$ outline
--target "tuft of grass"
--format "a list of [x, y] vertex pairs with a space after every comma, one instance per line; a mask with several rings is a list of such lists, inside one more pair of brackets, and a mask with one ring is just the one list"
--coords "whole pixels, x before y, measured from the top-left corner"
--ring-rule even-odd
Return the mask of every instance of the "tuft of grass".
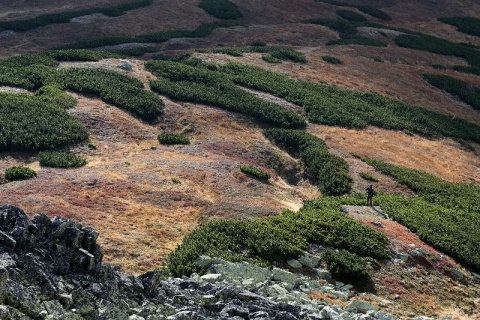
[[59, 168], [76, 168], [81, 167], [87, 164], [87, 160], [85, 158], [74, 155], [74, 154], [63, 152], [46, 151], [38, 153], [39, 158], [40, 166], [44, 167]]
[[378, 179], [371, 174], [366, 172], [359, 172], [359, 176], [364, 179], [370, 181], [374, 182], [378, 182]]
[[160, 134], [156, 137], [161, 144], [167, 145], [184, 144], [182, 145], [190, 144], [190, 139], [187, 137], [183, 135], [173, 133], [169, 133], [165, 132]]
[[10, 181], [23, 180], [29, 179], [37, 176], [36, 172], [34, 170], [24, 166], [14, 166], [7, 168], [5, 171], [5, 178]]
[[322, 59], [327, 62], [333, 64], [340, 64], [344, 63], [339, 59], [331, 56], [322, 56]]
[[263, 55], [262, 57], [262, 61], [263, 60], [269, 63], [280, 63], [283, 61], [280, 59], [276, 58], [271, 55]]
[[264, 180], [268, 180], [270, 178], [270, 174], [269, 174], [261, 169], [251, 165], [241, 164], [239, 167], [242, 172], [254, 177]]

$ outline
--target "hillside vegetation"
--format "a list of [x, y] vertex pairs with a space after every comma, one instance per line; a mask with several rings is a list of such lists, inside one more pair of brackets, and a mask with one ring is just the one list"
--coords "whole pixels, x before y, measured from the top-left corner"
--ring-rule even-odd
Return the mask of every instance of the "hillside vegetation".
[[[345, 249], [354, 254], [354, 261], [361, 261], [360, 256], [381, 259], [389, 257], [385, 248], [386, 240], [385, 236], [368, 227], [361, 224], [341, 212], [339, 202], [333, 197], [327, 207], [321, 210], [305, 207], [298, 212], [285, 211], [281, 215], [249, 221], [223, 220], [214, 220], [201, 226], [185, 237], [181, 245], [169, 255], [167, 263], [168, 270], [175, 276], [189, 275], [193, 272], [202, 272], [193, 263], [201, 255], [217, 256], [230, 261], [247, 261], [266, 266], [292, 258], [296, 258], [301, 252], [307, 249], [309, 243], [317, 243]], [[359, 275], [366, 276], [365, 265]], [[348, 257], [343, 266], [348, 269]]]
[[140, 0], [120, 5], [109, 7], [99, 7], [76, 11], [69, 11], [50, 14], [44, 14], [28, 19], [18, 20], [0, 21], [0, 30], [26, 31], [51, 24], [60, 23], [68, 23], [72, 19], [77, 17], [99, 13], [105, 14], [110, 17], [116, 17], [122, 15], [127, 11], [150, 6], [153, 2], [153, 0]]
[[478, 249], [478, 241], [480, 241], [480, 205], [477, 201], [480, 197], [480, 186], [473, 184], [448, 182], [426, 173], [390, 164], [376, 160], [365, 158], [362, 159], [379, 171], [392, 177], [397, 181], [417, 193], [417, 196], [405, 197], [398, 195], [380, 195], [376, 201], [391, 217], [409, 228], [420, 236], [420, 238], [475, 269], [480, 272], [480, 253]]

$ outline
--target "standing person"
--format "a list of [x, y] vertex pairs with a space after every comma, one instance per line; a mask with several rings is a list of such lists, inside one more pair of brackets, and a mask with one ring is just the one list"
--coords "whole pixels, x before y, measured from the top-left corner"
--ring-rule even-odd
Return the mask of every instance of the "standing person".
[[373, 207], [373, 203], [372, 198], [373, 200], [374, 190], [373, 185], [370, 185], [370, 186], [366, 188], [367, 194], [367, 201], [366, 205], [369, 206]]

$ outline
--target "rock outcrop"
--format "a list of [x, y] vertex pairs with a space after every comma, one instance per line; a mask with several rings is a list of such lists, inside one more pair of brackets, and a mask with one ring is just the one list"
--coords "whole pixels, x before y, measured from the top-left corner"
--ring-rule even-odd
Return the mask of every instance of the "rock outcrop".
[[[201, 257], [196, 263], [204, 268], [206, 274], [202, 276], [196, 275], [182, 279], [167, 278], [158, 270], [135, 276], [120, 272], [119, 268], [102, 263], [102, 253], [96, 241], [99, 234], [94, 230], [62, 217], [49, 218], [43, 214], [36, 215], [30, 220], [20, 208], [7, 205], [0, 208], [0, 319], [150, 319], [306, 319], [396, 319], [364, 301], [352, 301], [344, 308], [329, 305], [326, 301], [308, 299], [307, 293], [312, 290], [337, 294], [339, 298], [347, 299], [351, 286], [340, 283], [320, 285], [318, 281], [298, 276], [285, 270], [275, 268], [271, 270], [243, 263], [232, 263], [209, 257]], [[300, 258], [302, 263], [317, 266], [318, 262], [314, 257], [306, 255]]]

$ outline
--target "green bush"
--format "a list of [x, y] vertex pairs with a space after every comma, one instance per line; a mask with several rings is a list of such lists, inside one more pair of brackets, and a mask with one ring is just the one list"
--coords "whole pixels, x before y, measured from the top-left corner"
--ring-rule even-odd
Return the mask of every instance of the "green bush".
[[391, 21], [392, 19], [390, 15], [379, 9], [369, 6], [355, 6], [358, 10], [373, 17], [386, 21]]
[[459, 31], [467, 34], [476, 36], [480, 36], [480, 20], [479, 18], [469, 17], [444, 17], [437, 19], [440, 21], [457, 27]]
[[251, 46], [258, 47], [263, 47], [267, 46], [267, 43], [263, 41], [255, 41], [251, 43]]
[[5, 171], [5, 178], [10, 181], [23, 180], [38, 176], [34, 170], [27, 167], [21, 166], [13, 166], [8, 168]]
[[220, 53], [225, 54], [236, 57], [240, 57], [243, 56], [243, 51], [238, 48], [222, 48], [220, 49], [216, 49], [212, 52], [216, 53]]
[[447, 70], [447, 67], [441, 64], [433, 64], [432, 67], [439, 70]]
[[270, 177], [270, 175], [266, 172], [261, 169], [254, 166], [250, 165], [241, 164], [239, 167], [242, 172], [254, 177], [265, 180], [268, 180]]
[[333, 5], [340, 6], [356, 8], [360, 11], [367, 14], [371, 16], [385, 21], [389, 21], [393, 19], [388, 14], [381, 10], [370, 6], [367, 6], [355, 5], [344, 2], [333, 0], [314, 0], [317, 2], [321, 2], [328, 3]]
[[480, 126], [474, 124], [458, 118], [453, 119], [449, 116], [427, 109], [382, 96], [376, 93], [341, 89], [330, 85], [297, 80], [284, 75], [257, 67], [230, 63], [223, 65], [215, 65], [215, 70], [228, 76], [230, 80], [239, 85], [270, 93], [305, 108], [310, 122], [355, 128], [362, 128], [368, 125], [394, 130], [407, 130], [414, 133], [426, 136], [445, 136], [478, 142], [480, 142]]
[[73, 49], [71, 50], [52, 50], [44, 52], [45, 55], [54, 59], [58, 61], [98, 61], [102, 59], [109, 58], [119, 58], [120, 56], [114, 53], [103, 51], [96, 51], [81, 49]]
[[349, 21], [358, 22], [363, 22], [368, 21], [364, 16], [353, 11], [349, 10], [341, 10], [337, 11], [337, 15], [338, 15], [344, 19]]
[[423, 77], [432, 85], [438, 88], [458, 97], [466, 103], [475, 109], [480, 110], [480, 89], [473, 85], [458, 79], [445, 75], [427, 74], [423, 74]]
[[350, 191], [352, 180], [348, 173], [348, 165], [343, 159], [331, 154], [323, 141], [316, 137], [303, 131], [296, 130], [276, 129], [266, 129], [263, 133], [267, 138], [292, 155], [301, 159], [305, 166], [305, 171], [314, 181], [318, 183], [319, 188], [325, 195], [340, 195]]
[[263, 60], [269, 63], [281, 63], [282, 60], [274, 57], [271, 55], [264, 55], [262, 56], [262, 60]]
[[371, 174], [366, 172], [359, 172], [359, 176], [364, 179], [368, 181], [378, 182], [378, 179]]
[[163, 111], [163, 101], [157, 96], [151, 92], [144, 89], [142, 83], [136, 79], [113, 71], [97, 69], [75, 68], [62, 69], [63, 78], [66, 88], [82, 93], [98, 95], [104, 101], [126, 110], [146, 121], [154, 121]]
[[465, 59], [473, 66], [480, 66], [480, 51], [476, 50], [476, 49], [461, 43], [456, 43], [443, 39], [428, 35], [399, 35], [394, 40], [398, 46], [420, 50], [448, 56], [457, 56]]
[[142, 56], [147, 53], [151, 53], [159, 51], [158, 50], [158, 49], [154, 47], [137, 47], [135, 48], [125, 49], [111, 50], [121, 55], [138, 57]]
[[66, 93], [57, 86], [53, 85], [48, 85], [42, 87], [35, 92], [35, 96], [41, 101], [47, 104], [59, 106], [64, 109], [68, 109], [74, 107], [77, 103], [77, 99], [70, 95]]
[[452, 69], [460, 72], [474, 74], [476, 75], [480, 75], [480, 67], [470, 66], [453, 66]]
[[235, 4], [229, 0], [201, 0], [199, 7], [206, 11], [209, 14], [217, 18], [224, 19], [238, 19], [243, 16]]
[[17, 150], [36, 150], [53, 149], [84, 140], [88, 137], [87, 131], [83, 125], [64, 110], [65, 105], [61, 105], [53, 104], [59, 100], [44, 102], [41, 97], [18, 94], [12, 94], [0, 93], [0, 151]]
[[344, 279], [351, 280], [358, 280], [365, 279], [369, 277], [365, 261], [359, 256], [346, 250], [337, 251], [330, 249], [326, 249], [322, 254], [322, 258], [328, 265], [328, 267], [334, 278]]
[[112, 7], [100, 7], [75, 11], [62, 12], [50, 14], [43, 14], [33, 18], [28, 19], [4, 21], [0, 22], [0, 29], [18, 31], [26, 31], [51, 24], [62, 23], [68, 23], [73, 18], [97, 13], [101, 13], [113, 17], [122, 15], [124, 12], [148, 6], [149, 6], [154, 2], [151, 0], [141, 0]]
[[162, 43], [174, 38], [194, 38], [205, 37], [211, 34], [216, 28], [225, 28], [237, 26], [243, 26], [246, 24], [231, 20], [224, 21], [218, 21], [202, 24], [192, 31], [186, 30], [182, 30], [162, 31], [130, 37], [108, 37], [78, 42], [61, 46], [56, 49], [82, 49], [95, 48], [105, 46], [110, 46], [128, 43]]
[[322, 56], [322, 59], [327, 62], [333, 64], [342, 64], [342, 61], [339, 59], [334, 57], [328, 56]]
[[39, 152], [39, 160], [40, 166], [44, 167], [59, 168], [76, 168], [81, 167], [87, 164], [87, 160], [85, 158], [77, 156], [73, 154], [64, 152], [51, 151]]
[[270, 53], [270, 55], [262, 57], [265, 61], [274, 63], [278, 62], [282, 60], [303, 63], [307, 63], [307, 60], [304, 54], [300, 52], [290, 48], [278, 46], [257, 45], [253, 45], [248, 47], [233, 47], [217, 49], [213, 50], [213, 52], [223, 53], [228, 54], [234, 56], [241, 56], [245, 53], [249, 52], [266, 53]]
[[303, 21], [304, 23], [311, 24], [316, 24], [325, 26], [331, 29], [340, 33], [341, 34], [348, 34], [352, 35], [357, 33], [357, 27], [361, 25], [361, 24], [354, 22], [350, 21], [340, 20], [341, 19], [336, 20], [320, 18], [315, 18], [311, 19], [308, 19]]
[[350, 36], [348, 37], [343, 37], [340, 39], [335, 40], [331, 40], [326, 43], [326, 45], [345, 45], [352, 44], [363, 45], [381, 47], [387, 47], [387, 43], [384, 42], [379, 40], [366, 37], [356, 36]]
[[190, 140], [188, 137], [181, 135], [172, 133], [168, 133], [164, 132], [157, 136], [158, 141], [162, 144], [166, 145], [183, 144], [190, 144]]
[[281, 106], [264, 100], [257, 97], [253, 94], [239, 88], [223, 74], [200, 67], [190, 66], [183, 64], [170, 61], [149, 61], [145, 65], [148, 70], [156, 75], [158, 79], [151, 82], [151, 87], [154, 91], [174, 99], [199, 103], [204, 103], [218, 107], [252, 116], [260, 121], [268, 123], [277, 126], [291, 128], [305, 127], [305, 122], [303, 118], [292, 111]]

